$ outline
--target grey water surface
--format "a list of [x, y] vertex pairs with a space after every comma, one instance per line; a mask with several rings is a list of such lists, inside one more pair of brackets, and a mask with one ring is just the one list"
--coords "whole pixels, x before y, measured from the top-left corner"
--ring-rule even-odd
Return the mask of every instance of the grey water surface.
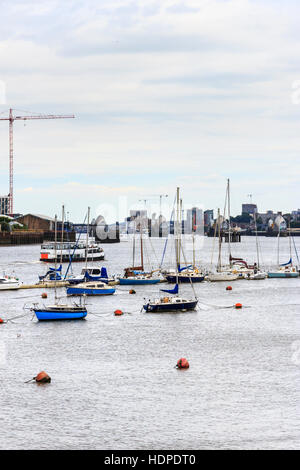
[[[5, 319], [25, 315], [0, 326], [0, 379], [1, 405], [0, 409], [1, 449], [172, 449], [297, 449], [300, 444], [300, 279], [237, 280], [231, 283], [233, 291], [225, 291], [226, 283], [202, 283], [194, 286], [199, 302], [197, 311], [157, 314], [141, 313], [143, 299], [159, 296], [160, 285], [134, 287], [137, 295], [130, 295], [128, 286], [118, 286], [115, 295], [98, 298], [88, 298], [88, 317], [82, 321], [54, 322], [38, 322], [30, 311], [22, 308], [36, 302], [53, 303], [53, 289], [0, 292], [0, 318]], [[39, 261], [39, 245], [0, 248], [0, 271], [9, 274], [15, 273], [25, 284], [35, 283], [47, 267]], [[124, 267], [132, 265], [132, 245], [131, 241], [118, 244], [103, 245], [107, 259], [101, 264], [107, 267], [109, 274], [121, 274]], [[277, 263], [277, 242], [275, 238], [259, 237], [261, 260], [267, 268]], [[243, 237], [241, 243], [232, 244], [233, 256], [243, 256], [250, 262], [256, 261], [255, 237]], [[145, 259], [148, 266], [157, 267], [162, 257], [164, 239], [145, 242]], [[205, 239], [196, 243], [196, 258], [206, 270], [210, 267], [213, 239]], [[23, 383], [44, 369], [52, 378], [51, 384], [41, 386]], [[280, 263], [289, 260], [289, 240], [280, 239]], [[174, 368], [179, 357], [187, 357], [191, 367], [184, 371]], [[171, 242], [167, 246], [165, 264], [171, 266], [174, 256]], [[186, 242], [186, 260], [191, 262], [191, 242]], [[188, 284], [182, 287], [183, 294], [193, 296], [193, 291]], [[114, 309], [120, 309], [127, 313], [120, 317], [113, 316]], [[227, 261], [228, 245], [223, 243], [223, 260]], [[73, 265], [73, 272], [78, 274], [84, 264]], [[244, 304], [240, 311], [232, 307], [237, 302]], [[48, 300], [41, 299], [41, 293], [48, 291]], [[300, 237], [294, 240], [300, 254]], [[65, 289], [58, 289], [58, 295], [65, 296]]]

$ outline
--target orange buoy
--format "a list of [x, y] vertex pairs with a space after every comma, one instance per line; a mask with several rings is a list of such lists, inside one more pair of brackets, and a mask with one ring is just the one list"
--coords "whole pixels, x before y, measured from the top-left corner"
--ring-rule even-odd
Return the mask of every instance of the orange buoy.
[[47, 293], [42, 293], [41, 297], [43, 298], [47, 298]]
[[176, 367], [180, 369], [185, 369], [189, 368], [189, 363], [186, 358], [180, 358], [177, 362], [177, 363]]
[[50, 377], [45, 371], [42, 371], [35, 377], [34, 378], [37, 383], [49, 383], [51, 382], [51, 378]]
[[123, 315], [123, 314], [122, 310], [118, 310], [118, 309], [114, 311], [115, 316], [119, 316]]
[[136, 294], [136, 291], [133, 289], [132, 288], [129, 292], [129, 294]]
[[231, 291], [232, 290], [232, 286], [228, 286], [227, 285], [226, 290]]
[[236, 303], [235, 306], [236, 309], [241, 309], [242, 308], [242, 304], [240, 303]]

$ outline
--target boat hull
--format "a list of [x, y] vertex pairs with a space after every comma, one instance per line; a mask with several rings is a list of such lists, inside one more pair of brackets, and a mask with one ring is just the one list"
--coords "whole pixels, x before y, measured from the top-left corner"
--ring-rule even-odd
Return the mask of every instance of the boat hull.
[[148, 285], [157, 284], [161, 282], [160, 279], [135, 279], [119, 278], [120, 285]]
[[[178, 282], [181, 283], [190, 283], [190, 282], [194, 283], [198, 283], [204, 281], [204, 276], [181, 276], [179, 274], [178, 278]], [[170, 283], [175, 284], [177, 281], [176, 275], [167, 275], [166, 278], [167, 282]]]
[[149, 303], [143, 306], [144, 310], [147, 312], [167, 312], [178, 311], [189, 310], [193, 310], [196, 308], [198, 301], [196, 300], [194, 301], [189, 302], [174, 304], [170, 303], [166, 303], [154, 304]]
[[[103, 261], [105, 257], [106, 256], [102, 253], [98, 254], [96, 254], [95, 253], [93, 257], [88, 256], [88, 261]], [[48, 255], [44, 254], [40, 256], [40, 261], [51, 263], [55, 263], [55, 257], [49, 257]], [[70, 255], [63, 255], [62, 260], [60, 256], [60, 254], [56, 259], [57, 264], [61, 262], [65, 263], [69, 263], [70, 261]], [[72, 263], [77, 262], [84, 262], [85, 260], [85, 255], [83, 255], [79, 257], [72, 257]]]
[[107, 295], [111, 295], [115, 293], [115, 289], [114, 288], [108, 289], [85, 288], [79, 287], [74, 287], [76, 286], [72, 287], [68, 287], [67, 290], [67, 295], [85, 295], [94, 296]]
[[34, 309], [35, 314], [38, 320], [41, 321], [65, 320], [70, 320], [81, 319], [85, 318], [87, 314], [87, 310], [83, 309], [79, 311], [73, 312], [49, 311], [46, 309]]
[[269, 272], [268, 274], [268, 278], [297, 278], [299, 277], [299, 273], [297, 272]]
[[208, 281], [213, 282], [232, 281], [236, 280], [239, 276], [236, 274], [231, 274], [225, 275], [222, 273], [214, 273], [216, 274], [211, 274], [206, 276], [205, 279]]

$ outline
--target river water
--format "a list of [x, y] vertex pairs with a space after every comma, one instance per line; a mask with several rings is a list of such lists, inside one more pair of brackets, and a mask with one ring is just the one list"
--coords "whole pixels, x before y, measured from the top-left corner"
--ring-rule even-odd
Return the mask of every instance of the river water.
[[[163, 449], [172, 450], [195, 449], [295, 449], [300, 447], [300, 279], [268, 279], [261, 281], [240, 280], [232, 282], [233, 291], [226, 291], [224, 283], [202, 283], [194, 286], [200, 303], [196, 312], [152, 314], [140, 312], [144, 297], [158, 296], [159, 286], [135, 287], [136, 295], [130, 295], [127, 286], [118, 286], [114, 296], [88, 299], [88, 315], [85, 321], [55, 322], [38, 322], [24, 306], [41, 301], [41, 289], [0, 292], [0, 317], [6, 319], [26, 315], [0, 326], [0, 388], [1, 392], [0, 425], [1, 432], [0, 449]], [[39, 274], [45, 273], [46, 266], [39, 262], [39, 246], [0, 247], [0, 270], [10, 274], [14, 271], [25, 284], [37, 282]], [[110, 274], [121, 273], [123, 268], [132, 264], [132, 243], [104, 245], [106, 256], [105, 266]], [[232, 244], [233, 256], [243, 256], [250, 262], [256, 261], [255, 237], [243, 237], [241, 243]], [[275, 238], [259, 239], [263, 264], [267, 266], [276, 265], [277, 243]], [[145, 241], [145, 260], [157, 265], [162, 256], [164, 240]], [[213, 239], [196, 241], [196, 256], [206, 268], [210, 265]], [[44, 369], [52, 378], [51, 384], [41, 385], [23, 383]], [[282, 263], [289, 260], [289, 240], [280, 239], [280, 259]], [[191, 367], [184, 371], [174, 368], [179, 357], [187, 357]], [[172, 263], [173, 253], [170, 242], [166, 252], [166, 264]], [[186, 242], [186, 257], [191, 261], [191, 242]], [[118, 308], [127, 313], [116, 318], [112, 312]], [[49, 288], [46, 303], [53, 300], [53, 290]], [[241, 311], [231, 307], [237, 302], [244, 304]], [[84, 265], [74, 264], [73, 270], [77, 274]], [[182, 287], [183, 292], [192, 295], [191, 286]], [[227, 256], [227, 245], [223, 244], [224, 262]], [[295, 238], [297, 249], [300, 254], [300, 238]], [[59, 295], [65, 295], [65, 289], [59, 289]]]

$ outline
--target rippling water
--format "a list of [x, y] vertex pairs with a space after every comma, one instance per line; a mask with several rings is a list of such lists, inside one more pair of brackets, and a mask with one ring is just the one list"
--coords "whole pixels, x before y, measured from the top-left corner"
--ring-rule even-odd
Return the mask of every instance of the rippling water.
[[[89, 314], [85, 321], [38, 323], [31, 314], [0, 326], [0, 371], [1, 405], [0, 411], [1, 449], [207, 449], [280, 449], [294, 449], [300, 446], [300, 334], [299, 297], [300, 279], [267, 279], [263, 281], [235, 281], [231, 292], [225, 290], [225, 283], [203, 283], [194, 286], [200, 300], [198, 311], [172, 314], [148, 314], [140, 312], [144, 297], [157, 296], [158, 286], [135, 287], [137, 295], [129, 295], [127, 286], [119, 286], [114, 296], [88, 299]], [[0, 247], [0, 269], [8, 274], [14, 271], [24, 283], [36, 282], [38, 275], [44, 273], [46, 267], [39, 261], [39, 246]], [[23, 304], [41, 300], [41, 289], [0, 292], [0, 317], [5, 319], [23, 315]], [[104, 246], [109, 274], [119, 273], [132, 262], [131, 242]], [[253, 262], [256, 254], [254, 237], [244, 237], [241, 243], [233, 244], [233, 255], [241, 255]], [[276, 264], [276, 239], [261, 237], [260, 244], [265, 265]], [[205, 266], [209, 266], [213, 239], [205, 239], [203, 247], [197, 246], [197, 256]], [[163, 240], [153, 240], [145, 254], [146, 260], [161, 260]], [[52, 378], [51, 385], [23, 384], [41, 370], [46, 370]], [[173, 368], [180, 357], [187, 357], [191, 368], [183, 372]], [[281, 239], [281, 262], [289, 260], [288, 239]], [[128, 313], [118, 318], [112, 314], [117, 307]], [[245, 308], [238, 310], [229, 307], [240, 301]], [[74, 264], [74, 272], [78, 273], [83, 265]], [[171, 259], [171, 249], [167, 249], [167, 265]], [[48, 302], [52, 301], [53, 291], [48, 290]], [[190, 286], [184, 286], [183, 291], [191, 294]], [[295, 242], [300, 254], [300, 237]], [[191, 259], [190, 245], [186, 256]], [[60, 289], [59, 294], [64, 296], [65, 290]]]

